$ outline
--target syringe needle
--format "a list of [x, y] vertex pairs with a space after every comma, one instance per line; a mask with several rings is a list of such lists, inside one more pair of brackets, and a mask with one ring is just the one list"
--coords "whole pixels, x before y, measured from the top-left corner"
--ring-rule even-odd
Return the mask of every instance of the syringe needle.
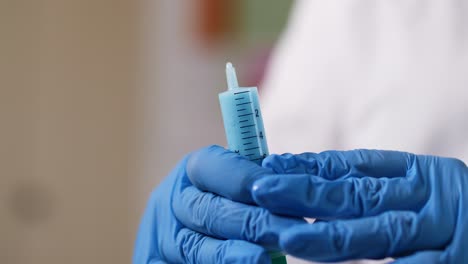
[[240, 86], [238, 86], [238, 82], [236, 74], [235, 69], [231, 63], [229, 61], [226, 65], [226, 76], [227, 80], [228, 90], [236, 89]]

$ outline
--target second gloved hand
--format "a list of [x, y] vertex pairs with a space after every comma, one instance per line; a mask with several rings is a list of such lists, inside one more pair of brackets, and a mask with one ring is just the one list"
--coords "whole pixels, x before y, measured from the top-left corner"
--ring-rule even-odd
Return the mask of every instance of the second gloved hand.
[[273, 155], [265, 159], [263, 165], [274, 170], [278, 175], [257, 180], [253, 187], [253, 197], [257, 203], [273, 212], [285, 215], [310, 217], [331, 220], [327, 222], [297, 225], [281, 233], [280, 244], [287, 253], [306, 259], [318, 261], [336, 261], [365, 258], [380, 259], [387, 257], [397, 257], [396, 263], [468, 263], [468, 169], [464, 163], [456, 159], [416, 155], [402, 152], [367, 150], [354, 151], [329, 151], [318, 154], [308, 153], [297, 155]]

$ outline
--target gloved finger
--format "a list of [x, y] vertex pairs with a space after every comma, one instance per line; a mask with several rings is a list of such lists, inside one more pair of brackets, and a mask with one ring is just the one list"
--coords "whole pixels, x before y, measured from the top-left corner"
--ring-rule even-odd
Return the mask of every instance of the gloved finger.
[[326, 151], [318, 154], [314, 153], [306, 153], [295, 155], [290, 154], [276, 155], [271, 155], [265, 158], [263, 162], [263, 167], [271, 169], [275, 172], [280, 174], [284, 173], [289, 174], [311, 174], [330, 180], [334, 179], [352, 177], [375, 177], [379, 178], [384, 177], [390, 178], [397, 177], [404, 177], [408, 168], [410, 167], [414, 158], [413, 154], [403, 152], [375, 150], [365, 150], [342, 151]]
[[459, 215], [458, 220], [458, 228], [454, 232], [451, 243], [447, 246], [441, 256], [441, 263], [464, 263], [468, 259], [468, 255], [467, 244], [465, 239], [468, 237], [468, 229], [461, 224], [466, 222], [468, 218], [465, 212], [464, 212]]
[[232, 201], [223, 197], [207, 192], [203, 192], [192, 186], [184, 189], [180, 195], [174, 197], [173, 206], [174, 213], [178, 220], [188, 228], [213, 237], [225, 239], [239, 239], [257, 243], [270, 249], [278, 249], [279, 233], [292, 225], [306, 223], [305, 220], [298, 218], [290, 218], [273, 215], [265, 209], [256, 206], [248, 205]]
[[252, 162], [236, 153], [227, 150], [219, 146], [209, 146], [191, 154], [186, 167], [187, 174], [192, 184], [201, 190], [212, 192], [236, 201], [253, 204], [253, 200], [251, 196], [250, 190], [254, 181], [266, 174], [271, 174], [272, 171], [264, 168]]
[[394, 264], [413, 264], [418, 263], [431, 264], [435, 264], [450, 263], [448, 262], [442, 262], [441, 259], [442, 251], [422, 251], [406, 257], [399, 258], [391, 263]]
[[422, 221], [414, 212], [392, 211], [373, 217], [313, 224], [297, 225], [280, 234], [280, 245], [285, 252], [298, 257], [316, 261], [338, 261], [354, 259], [379, 259], [398, 256], [423, 249], [428, 250], [441, 248], [447, 241], [447, 236], [430, 236], [429, 232], [422, 232], [422, 230], [433, 230], [437, 227], [430, 221]]
[[274, 213], [300, 217], [329, 218], [344, 218], [376, 215], [389, 210], [420, 210], [427, 198], [428, 193], [425, 185], [419, 185], [405, 178], [373, 178], [369, 177], [359, 178], [352, 178], [330, 181], [320, 177], [303, 174], [295, 175], [272, 175], [258, 180], [253, 184], [252, 195], [256, 203]]
[[220, 240], [203, 235], [186, 228], [182, 228], [179, 232], [176, 239], [180, 254], [181, 254], [181, 259], [177, 258], [169, 260], [172, 262], [192, 263], [196, 264], [201, 263], [211, 264], [226, 263], [237, 263], [241, 264], [246, 263], [254, 263], [269, 264], [270, 262], [269, 256], [265, 249], [260, 246], [245, 241], [237, 240]]

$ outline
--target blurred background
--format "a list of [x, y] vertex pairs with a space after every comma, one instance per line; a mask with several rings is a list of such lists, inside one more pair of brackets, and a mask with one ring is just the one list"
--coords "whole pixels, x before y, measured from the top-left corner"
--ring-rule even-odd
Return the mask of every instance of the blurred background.
[[230, 0], [0, 0], [0, 258], [0, 263], [11, 264], [26, 263], [130, 263], [135, 233], [149, 193], [185, 153], [208, 144], [225, 144], [217, 94], [225, 89], [224, 64], [229, 60], [237, 66], [240, 83], [246, 86], [259, 84], [270, 52], [285, 25], [292, 1], [280, 0], [235, 1]]

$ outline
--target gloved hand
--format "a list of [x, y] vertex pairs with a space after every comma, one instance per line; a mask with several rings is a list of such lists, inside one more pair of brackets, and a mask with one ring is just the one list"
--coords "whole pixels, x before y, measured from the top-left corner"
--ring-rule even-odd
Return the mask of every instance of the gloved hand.
[[[169, 175], [152, 193], [138, 231], [134, 252], [133, 263], [137, 264], [172, 263], [270, 263], [269, 256], [264, 248], [253, 243], [257, 243], [270, 249], [278, 249], [279, 232], [292, 225], [305, 222], [303, 220], [283, 217], [273, 215], [265, 209], [254, 206], [250, 191], [252, 184], [256, 179], [272, 172], [236, 154], [217, 146], [211, 146], [189, 155], [182, 160]], [[191, 181], [196, 183], [199, 189], [192, 185]]]
[[263, 163], [264, 167], [273, 169], [278, 175], [257, 180], [252, 188], [253, 198], [261, 206], [267, 208], [272, 212], [285, 215], [310, 217], [327, 220], [316, 223], [296, 225], [280, 234], [280, 245], [284, 251], [298, 257], [318, 261], [337, 261], [353, 259], [381, 259], [387, 257], [397, 257], [396, 263], [468, 263], [468, 169], [464, 163], [457, 159], [428, 156], [422, 156], [400, 152], [368, 150], [343, 151], [331, 151], [318, 154], [308, 153], [297, 155], [273, 155], [266, 158]]

